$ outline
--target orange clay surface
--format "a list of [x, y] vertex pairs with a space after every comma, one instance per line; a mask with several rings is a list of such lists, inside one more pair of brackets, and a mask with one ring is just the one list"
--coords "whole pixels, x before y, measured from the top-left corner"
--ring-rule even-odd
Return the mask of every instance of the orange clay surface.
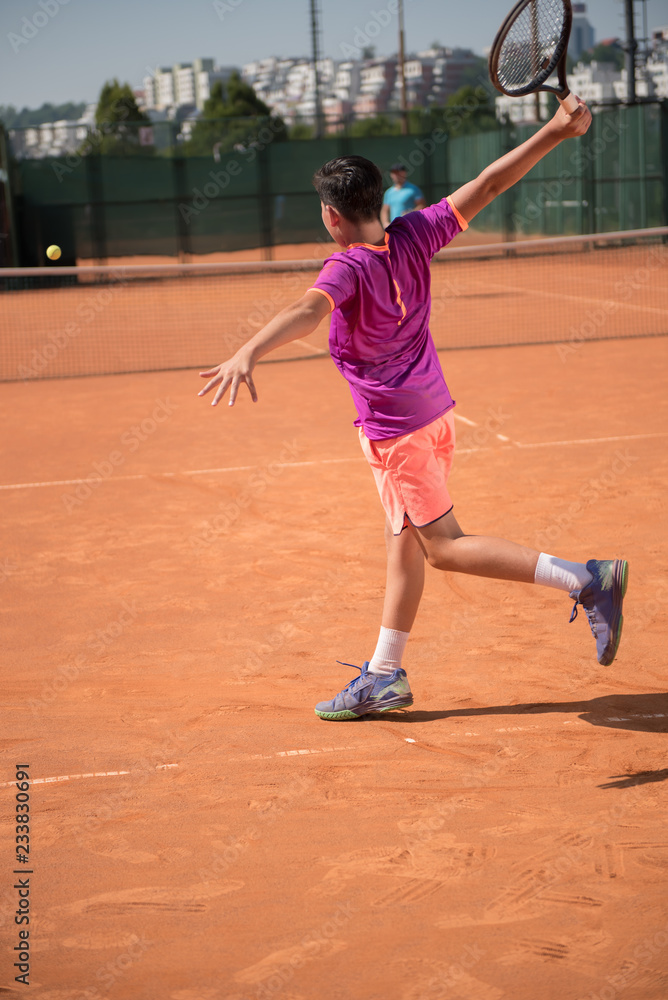
[[[243, 392], [235, 409], [208, 406], [195, 371], [5, 384], [0, 400], [5, 435], [2, 447], [2, 848], [0, 996], [48, 1000], [664, 1000], [668, 996], [666, 632], [667, 340], [646, 339], [580, 344], [564, 359], [552, 345], [441, 354], [458, 408], [459, 452], [451, 482], [457, 517], [468, 532], [501, 534], [571, 559], [626, 557], [631, 565], [624, 638], [613, 666], [599, 667], [585, 616], [568, 625], [571, 601], [559, 591], [428, 571], [425, 597], [405, 659], [415, 698], [413, 709], [349, 723], [323, 723], [312, 712], [315, 701], [332, 697], [356, 672], [335, 662], [369, 659], [377, 637], [384, 582], [383, 518], [370, 473], [359, 452], [347, 388], [328, 358], [259, 366], [255, 406]], [[18, 938], [15, 863], [15, 765], [30, 765], [30, 987], [14, 982]]]

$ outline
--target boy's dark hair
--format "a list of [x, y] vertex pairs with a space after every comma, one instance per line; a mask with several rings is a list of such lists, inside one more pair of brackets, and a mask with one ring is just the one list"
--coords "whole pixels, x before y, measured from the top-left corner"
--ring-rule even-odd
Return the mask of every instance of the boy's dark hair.
[[383, 200], [383, 180], [381, 172], [375, 164], [359, 155], [351, 155], [334, 158], [326, 163], [313, 175], [313, 184], [322, 203], [333, 208], [349, 221], [355, 223], [379, 218]]

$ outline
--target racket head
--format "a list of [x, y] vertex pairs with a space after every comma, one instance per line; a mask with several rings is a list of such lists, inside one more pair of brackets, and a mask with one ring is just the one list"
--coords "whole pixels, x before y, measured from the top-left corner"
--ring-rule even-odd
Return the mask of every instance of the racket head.
[[[570, 0], [519, 0], [507, 16], [496, 35], [489, 55], [489, 72], [492, 83], [501, 93], [517, 97], [543, 90], [552, 92], [563, 98], [569, 93], [566, 78], [566, 58], [572, 23], [572, 10]], [[547, 85], [547, 81], [557, 70], [559, 87]]]

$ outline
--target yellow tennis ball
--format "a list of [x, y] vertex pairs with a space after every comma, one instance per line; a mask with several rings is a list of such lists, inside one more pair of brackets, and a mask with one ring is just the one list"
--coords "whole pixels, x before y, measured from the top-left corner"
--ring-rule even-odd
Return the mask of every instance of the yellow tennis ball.
[[61, 250], [59, 246], [55, 245], [52, 245], [47, 248], [46, 253], [47, 257], [52, 260], [56, 260], [60, 258], [61, 254]]

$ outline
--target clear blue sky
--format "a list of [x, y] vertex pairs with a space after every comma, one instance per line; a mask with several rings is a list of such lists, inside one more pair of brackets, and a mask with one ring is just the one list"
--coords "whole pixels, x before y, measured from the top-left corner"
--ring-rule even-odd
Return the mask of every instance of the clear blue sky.
[[[212, 0], [0, 0], [0, 104], [37, 107], [44, 102], [95, 101], [105, 80], [115, 76], [138, 88], [148, 68], [210, 56], [223, 65], [237, 65], [268, 56], [308, 55], [310, 51], [309, 0], [218, 0], [220, 8], [229, 7], [221, 19]], [[482, 54], [511, 5], [511, 0], [404, 0], [407, 50], [425, 48], [435, 39], [448, 46], [467, 46]], [[390, 24], [369, 40], [381, 55], [397, 51], [396, 15], [387, 15], [389, 0], [321, 0], [321, 51], [335, 58], [344, 58], [342, 46], [355, 44], [376, 10]], [[587, 0], [588, 16], [599, 38], [624, 35], [623, 0]], [[645, 0], [649, 28], [668, 24], [668, 0]], [[20, 36], [25, 27], [24, 17], [38, 25], [29, 41], [12, 45], [11, 34]], [[642, 2], [637, 2], [637, 20], [642, 26]]]

